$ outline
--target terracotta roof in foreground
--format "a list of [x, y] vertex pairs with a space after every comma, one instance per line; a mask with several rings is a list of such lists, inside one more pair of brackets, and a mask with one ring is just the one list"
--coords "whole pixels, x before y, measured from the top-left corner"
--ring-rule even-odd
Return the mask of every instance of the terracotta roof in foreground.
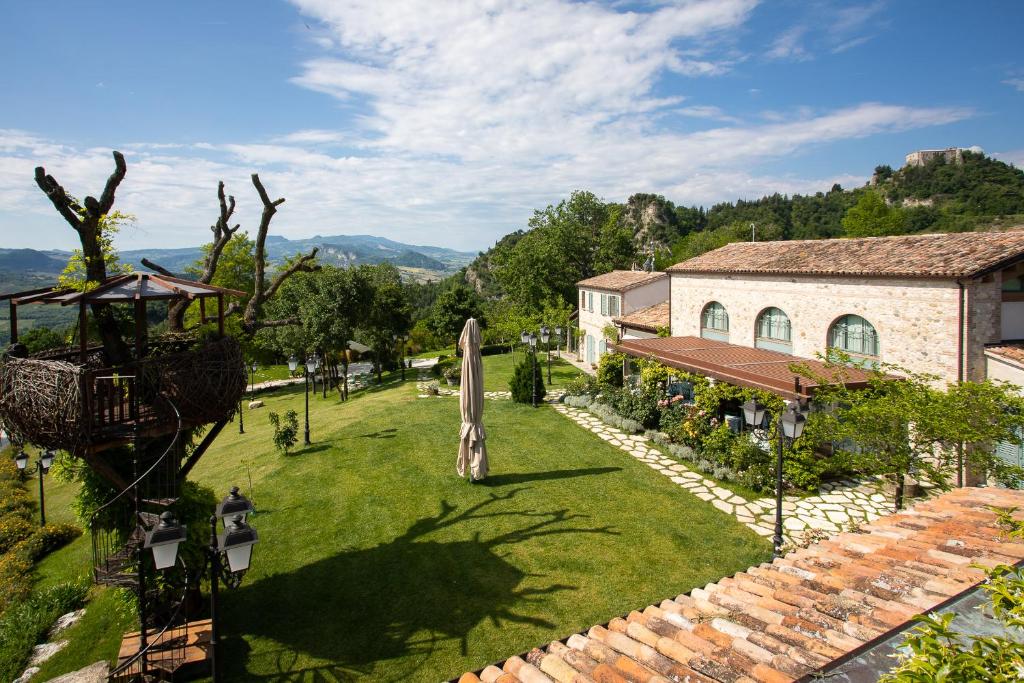
[[627, 315], [613, 318], [613, 322], [626, 327], [654, 332], [661, 328], [668, 327], [670, 323], [670, 304], [667, 300], [648, 307], [636, 310]]
[[1010, 231], [911, 235], [887, 237], [733, 243], [667, 268], [668, 273], [725, 273], [949, 278], [978, 276], [1020, 259], [1024, 259], [1024, 230], [1018, 228]]
[[578, 287], [589, 287], [621, 292], [645, 285], [667, 277], [666, 273], [657, 271], [651, 272], [646, 271], [618, 270], [612, 271], [576, 282]]
[[786, 683], [813, 674], [856, 649], [906, 625], [915, 615], [927, 612], [984, 580], [983, 571], [971, 565], [993, 566], [1024, 561], [1024, 543], [1007, 541], [988, 506], [1024, 506], [1024, 492], [992, 488], [957, 489], [903, 512], [866, 524], [859, 533], [847, 532], [727, 578], [599, 625], [478, 672], [463, 674], [459, 683], [530, 683], [608, 681], [723, 683]]
[[1024, 365], [1024, 343], [1016, 343], [1012, 344], [1004, 344], [986, 347], [985, 352], [996, 356], [1019, 365]]

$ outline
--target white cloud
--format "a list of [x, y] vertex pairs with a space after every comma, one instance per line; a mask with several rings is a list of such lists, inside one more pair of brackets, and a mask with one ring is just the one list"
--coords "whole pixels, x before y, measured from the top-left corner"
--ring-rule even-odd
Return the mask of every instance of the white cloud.
[[806, 26], [797, 25], [787, 30], [777, 37], [765, 55], [768, 59], [802, 61], [811, 59], [812, 55], [806, 50], [803, 44], [803, 39], [808, 30]]
[[[343, 233], [374, 233], [404, 241], [477, 249], [525, 223], [532, 211], [584, 187], [610, 200], [623, 201], [635, 191], [659, 192], [682, 204], [706, 204], [778, 191], [811, 191], [831, 186], [834, 173], [818, 179], [759, 172], [759, 165], [832, 142], [944, 124], [971, 116], [970, 110], [866, 103], [830, 111], [792, 110], [749, 124], [715, 106], [689, 103], [677, 86], [666, 95], [663, 78], [715, 77], [741, 61], [728, 42], [750, 15], [754, 0], [692, 1], [634, 12], [598, 4], [543, 0], [527, 5], [503, 0], [483, 0], [477, 4], [296, 0], [328, 51], [303, 63], [294, 82], [338, 100], [346, 111], [356, 104], [359, 117], [340, 112], [338, 128], [307, 128], [270, 138], [229, 144], [201, 140], [172, 145], [124, 141], [129, 170], [118, 196], [118, 207], [139, 216], [139, 232], [123, 236], [121, 247], [196, 244], [206, 240], [216, 212], [216, 185], [221, 178], [238, 200], [238, 220], [250, 230], [257, 224], [260, 206], [248, 176], [258, 170], [271, 195], [288, 198], [274, 220], [274, 233], [290, 237]], [[109, 150], [81, 149], [26, 131], [0, 131], [0, 244], [68, 246], [74, 237], [32, 182], [32, 168], [40, 162], [76, 195], [98, 193], [112, 166]]]
[[1024, 77], [1020, 77], [1016, 78], [1010, 78], [1003, 81], [1003, 83], [1012, 87], [1020, 92], [1024, 92]]

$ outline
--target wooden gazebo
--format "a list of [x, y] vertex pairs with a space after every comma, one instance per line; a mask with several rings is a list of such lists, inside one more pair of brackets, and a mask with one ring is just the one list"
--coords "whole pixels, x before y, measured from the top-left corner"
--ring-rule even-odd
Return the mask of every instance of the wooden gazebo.
[[202, 322], [207, 322], [206, 299], [217, 298], [217, 319], [220, 337], [224, 335], [225, 296], [243, 297], [245, 292], [158, 274], [142, 272], [135, 272], [109, 278], [96, 287], [83, 292], [50, 287], [5, 295], [0, 295], [0, 301], [8, 300], [10, 309], [10, 340], [13, 345], [18, 339], [17, 309], [19, 305], [36, 303], [78, 307], [80, 361], [85, 364], [88, 353], [87, 342], [87, 311], [89, 306], [99, 304], [130, 303], [135, 306], [135, 349], [137, 358], [143, 357], [146, 335], [146, 302], [151, 301], [164, 301], [178, 299], [198, 300]]
[[[221, 422], [232, 415], [246, 383], [239, 343], [224, 334], [225, 297], [245, 296], [244, 292], [152, 273], [137, 272], [111, 277], [86, 292], [70, 291], [52, 287], [4, 295], [0, 299], [10, 304], [11, 344], [18, 342], [17, 307], [35, 303], [78, 307], [78, 348], [40, 353], [33, 357], [20, 357], [13, 352], [0, 359], [0, 419], [19, 440], [75, 453], [101, 450], [141, 431], [152, 435], [179, 428], [154, 408], [158, 395], [172, 402], [180, 413], [182, 427]], [[149, 301], [198, 300], [202, 322], [207, 322], [207, 299], [216, 299], [217, 334], [217, 339], [195, 340], [187, 350], [173, 353], [148, 349], [146, 307]], [[93, 305], [132, 304], [135, 310], [135, 338], [134, 359], [114, 364], [88, 345], [88, 314]]]

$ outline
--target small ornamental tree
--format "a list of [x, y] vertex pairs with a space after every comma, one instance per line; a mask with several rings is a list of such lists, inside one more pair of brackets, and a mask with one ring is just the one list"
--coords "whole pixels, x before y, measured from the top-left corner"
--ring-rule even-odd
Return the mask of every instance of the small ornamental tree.
[[273, 441], [276, 448], [283, 453], [287, 455], [297, 442], [297, 437], [299, 428], [297, 414], [294, 410], [290, 410], [285, 413], [283, 420], [276, 412], [269, 412], [269, 421], [273, 425], [274, 429]]
[[623, 384], [623, 367], [624, 355], [616, 353], [609, 353], [602, 356], [600, 359], [597, 372], [597, 379], [599, 384], [605, 387], [621, 387]]
[[525, 360], [516, 365], [510, 384], [510, 389], [513, 401], [520, 403], [530, 404], [535, 401], [539, 403], [543, 400], [546, 394], [542, 371], [534, 355], [530, 354]]

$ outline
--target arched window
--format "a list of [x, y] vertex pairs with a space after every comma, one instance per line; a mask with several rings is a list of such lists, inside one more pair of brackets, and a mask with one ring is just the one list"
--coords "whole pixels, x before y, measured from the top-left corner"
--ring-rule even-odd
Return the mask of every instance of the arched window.
[[872, 324], [860, 316], [851, 314], [840, 317], [832, 325], [828, 334], [828, 346], [842, 351], [849, 354], [853, 360], [859, 364], [872, 366], [878, 362], [880, 348], [878, 334]]
[[707, 304], [704, 308], [701, 315], [701, 331], [700, 335], [702, 338], [713, 339], [723, 341], [728, 341], [729, 337], [729, 320], [727, 312], [723, 305], [714, 301]]
[[770, 307], [763, 310], [757, 318], [755, 329], [755, 347], [792, 354], [792, 333], [790, 320], [784, 311], [775, 307]]

